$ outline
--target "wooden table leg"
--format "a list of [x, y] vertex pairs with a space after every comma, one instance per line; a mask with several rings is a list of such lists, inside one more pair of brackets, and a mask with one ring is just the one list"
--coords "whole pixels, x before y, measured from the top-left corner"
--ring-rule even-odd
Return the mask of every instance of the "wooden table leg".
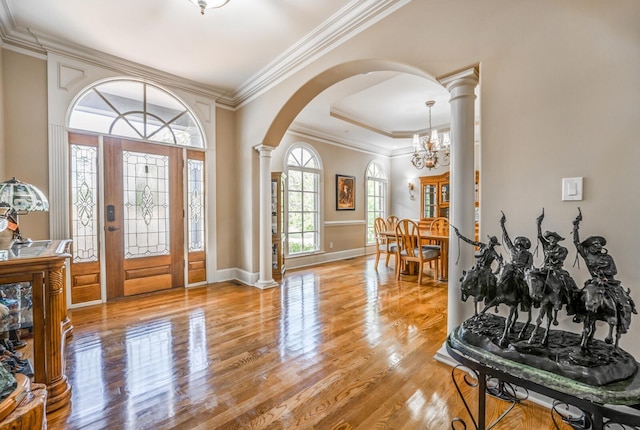
[[441, 264], [439, 277], [438, 280], [442, 282], [448, 282], [448, 241], [441, 241], [439, 244], [441, 248], [440, 251], [440, 264]]

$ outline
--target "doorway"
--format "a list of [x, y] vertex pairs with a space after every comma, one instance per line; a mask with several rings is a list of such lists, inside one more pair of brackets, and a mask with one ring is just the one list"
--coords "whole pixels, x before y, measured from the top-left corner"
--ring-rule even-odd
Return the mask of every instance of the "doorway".
[[106, 287], [108, 299], [184, 286], [184, 235], [182, 171], [182, 150], [178, 148], [104, 137], [104, 198]]
[[204, 153], [183, 148], [110, 137], [69, 133], [70, 155], [70, 197], [71, 227], [73, 242], [71, 273], [71, 304], [77, 304], [111, 299], [173, 288], [206, 281], [204, 241], [205, 234], [204, 213]]

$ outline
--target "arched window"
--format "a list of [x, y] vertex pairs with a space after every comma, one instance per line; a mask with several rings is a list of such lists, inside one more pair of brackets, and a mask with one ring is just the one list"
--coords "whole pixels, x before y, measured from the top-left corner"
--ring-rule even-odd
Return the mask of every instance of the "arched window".
[[118, 79], [100, 83], [90, 88], [80, 95], [71, 110], [68, 125], [71, 129], [88, 131], [102, 134], [196, 148], [204, 148], [203, 134], [193, 114], [179, 99], [161, 88], [149, 83], [128, 79]]
[[377, 217], [386, 218], [387, 204], [387, 177], [382, 167], [377, 162], [373, 161], [369, 164], [366, 172], [367, 190], [367, 244], [375, 244], [374, 221]]
[[299, 144], [291, 147], [286, 156], [286, 181], [287, 185], [286, 202], [287, 236], [287, 255], [299, 255], [320, 250], [320, 218], [321, 202], [320, 195], [322, 170], [319, 157], [309, 145]]

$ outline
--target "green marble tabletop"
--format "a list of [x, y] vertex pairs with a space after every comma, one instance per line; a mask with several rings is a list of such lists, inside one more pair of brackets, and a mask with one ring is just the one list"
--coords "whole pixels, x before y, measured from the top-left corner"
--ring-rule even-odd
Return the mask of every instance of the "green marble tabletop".
[[499, 356], [485, 349], [467, 343], [460, 337], [460, 326], [447, 337], [447, 346], [461, 355], [482, 365], [488, 369], [486, 373], [490, 374], [492, 369], [520, 378], [562, 393], [603, 405], [640, 405], [640, 375], [637, 373], [629, 379], [599, 386], [590, 385], [556, 374]]

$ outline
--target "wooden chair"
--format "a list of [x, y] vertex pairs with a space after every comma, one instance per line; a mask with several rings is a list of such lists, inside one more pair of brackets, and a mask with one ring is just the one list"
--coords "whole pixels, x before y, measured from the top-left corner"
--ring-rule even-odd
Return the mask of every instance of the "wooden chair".
[[[386, 221], [387, 223], [387, 230], [391, 230], [395, 231], [395, 228], [399, 220], [398, 216], [393, 215], [389, 215], [391, 216], [388, 216]], [[388, 242], [393, 243], [395, 243], [395, 237], [391, 238], [387, 238]]]
[[437, 217], [432, 220], [430, 224], [429, 229], [432, 231], [438, 231], [447, 232], [448, 234], [449, 224], [449, 219], [445, 217]]
[[388, 228], [386, 223], [384, 219], [379, 217], [374, 220], [374, 230], [376, 242], [376, 258], [374, 267], [377, 271], [377, 268], [381, 254], [386, 254], [386, 258], [385, 267], [389, 265], [390, 256], [396, 254], [396, 249], [397, 247], [394, 241], [390, 241], [388, 237], [381, 235], [382, 231], [386, 231]]
[[391, 216], [388, 216], [386, 221], [388, 230], [395, 230], [395, 228], [399, 220], [399, 218], [398, 217], [394, 215], [389, 215]]
[[[400, 280], [401, 267], [408, 263], [409, 264], [413, 263], [418, 265], [418, 284], [422, 283], [424, 264], [436, 260], [440, 257], [440, 247], [429, 245], [424, 245], [417, 222], [406, 219], [401, 219], [396, 227], [397, 252], [396, 265], [396, 279]], [[434, 279], [438, 279], [438, 265], [436, 261]]]
[[[448, 235], [449, 231], [449, 219], [445, 217], [437, 217], [432, 220], [429, 226], [429, 230], [436, 233], [442, 233]], [[437, 263], [441, 268], [442, 260], [440, 257]], [[431, 242], [433, 246], [438, 246], [435, 242]]]

